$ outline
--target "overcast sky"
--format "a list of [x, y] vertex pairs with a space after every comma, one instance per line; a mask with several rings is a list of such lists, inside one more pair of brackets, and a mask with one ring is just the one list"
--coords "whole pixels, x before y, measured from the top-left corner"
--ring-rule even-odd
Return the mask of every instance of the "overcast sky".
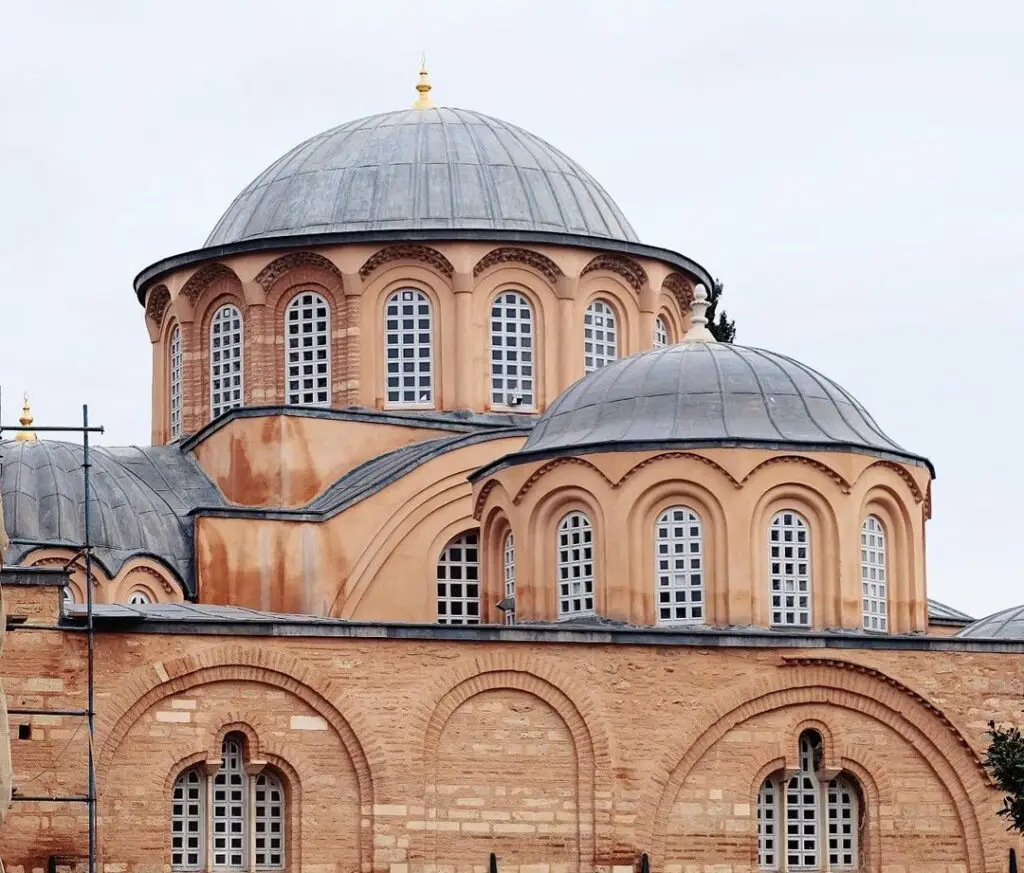
[[723, 279], [739, 342], [785, 352], [830, 375], [856, 395], [897, 442], [932, 459], [938, 471], [928, 538], [930, 595], [979, 616], [1024, 601], [1020, 385], [1024, 360], [1024, 7], [1018, 2], [912, 2], [908, 0], [785, 0], [528, 2], [269, 0], [0, 2], [0, 191], [0, 379], [4, 423], [16, 419], [23, 390], [30, 390], [37, 421], [75, 422], [85, 401], [109, 444], [149, 443], [151, 348], [131, 282], [141, 267], [199, 245], [238, 191], [268, 164], [301, 140], [344, 121], [410, 105], [421, 50], [426, 49], [437, 104], [476, 109], [523, 126], [566, 151], [605, 184], [645, 242], [681, 251]]

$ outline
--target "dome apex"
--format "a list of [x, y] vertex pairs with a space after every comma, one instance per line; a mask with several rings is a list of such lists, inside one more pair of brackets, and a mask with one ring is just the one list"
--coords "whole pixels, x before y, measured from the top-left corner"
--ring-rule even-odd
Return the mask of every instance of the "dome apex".
[[454, 108], [417, 108], [386, 113], [348, 122], [301, 143], [265, 170], [242, 191], [221, 218], [205, 243], [208, 248], [250, 240], [357, 231], [408, 231], [444, 229], [543, 232], [637, 242], [636, 234], [613, 200], [589, 173], [553, 146], [521, 128], [480, 113]]

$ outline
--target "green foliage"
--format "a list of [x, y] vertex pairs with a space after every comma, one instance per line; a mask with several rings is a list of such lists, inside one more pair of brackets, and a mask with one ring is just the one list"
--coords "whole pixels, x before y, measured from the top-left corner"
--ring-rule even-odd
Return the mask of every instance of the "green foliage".
[[718, 305], [724, 290], [723, 282], [716, 280], [709, 292], [709, 307], [707, 311], [708, 328], [718, 342], [730, 343], [734, 341], [736, 332], [734, 321], [728, 319], [725, 309], [718, 313]]
[[1003, 805], [998, 814], [1008, 821], [1008, 829], [1024, 834], [1024, 735], [1018, 727], [998, 728], [994, 721], [990, 721], [988, 735], [991, 741], [984, 762], [1000, 791], [1004, 792]]

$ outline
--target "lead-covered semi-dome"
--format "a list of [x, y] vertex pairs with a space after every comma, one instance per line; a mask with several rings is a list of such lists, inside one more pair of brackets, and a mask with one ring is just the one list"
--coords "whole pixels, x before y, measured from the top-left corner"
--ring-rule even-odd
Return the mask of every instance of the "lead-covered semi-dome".
[[955, 635], [959, 638], [976, 639], [998, 639], [1010, 641], [1024, 641], [1024, 605], [1019, 605], [991, 614], [972, 623]]
[[578, 164], [539, 137], [512, 124], [476, 112], [448, 107], [395, 111], [351, 121], [313, 137], [292, 149], [258, 176], [235, 199], [206, 241], [207, 248], [257, 239], [357, 231], [408, 231], [446, 229], [560, 233], [635, 242], [638, 238], [624, 215], [600, 184]]
[[760, 349], [716, 342], [685, 342], [624, 358], [584, 377], [564, 392], [541, 417], [516, 460], [525, 460], [538, 456], [629, 448], [643, 450], [678, 444], [693, 446], [743, 445], [753, 447], [859, 451], [927, 465], [927, 460], [912, 454], [889, 438], [855, 398], [832, 380], [790, 357]]

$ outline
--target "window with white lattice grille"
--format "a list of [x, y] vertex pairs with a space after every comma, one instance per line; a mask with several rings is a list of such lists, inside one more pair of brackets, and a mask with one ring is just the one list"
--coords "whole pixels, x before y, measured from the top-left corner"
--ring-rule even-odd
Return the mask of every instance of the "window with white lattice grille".
[[830, 869], [853, 869], [857, 867], [858, 853], [858, 812], [857, 793], [852, 783], [847, 777], [840, 775], [830, 781], [827, 787], [827, 825], [829, 864]]
[[273, 774], [262, 772], [256, 777], [254, 789], [254, 813], [253, 818], [255, 857], [255, 864], [258, 869], [268, 869], [284, 867], [284, 792], [280, 781]]
[[559, 523], [557, 538], [558, 613], [560, 620], [577, 616], [594, 614], [594, 577], [593, 532], [590, 520], [584, 512], [574, 511], [564, 516]]
[[286, 401], [287, 405], [330, 406], [331, 396], [330, 378], [331, 314], [329, 304], [320, 294], [310, 291], [302, 291], [290, 302], [285, 313], [286, 371]]
[[655, 524], [655, 567], [657, 620], [659, 624], [684, 623], [702, 623], [705, 619], [704, 588], [705, 573], [703, 551], [702, 519], [694, 510], [684, 506], [674, 506], [667, 509], [659, 516]]
[[182, 339], [180, 326], [175, 326], [170, 334], [169, 353], [169, 389], [170, 433], [171, 439], [178, 439], [182, 434], [182, 396], [183, 374]]
[[787, 869], [817, 869], [820, 843], [820, 785], [815, 773], [815, 748], [814, 739], [810, 732], [805, 732], [799, 740], [799, 772], [790, 779], [786, 787], [785, 797], [786, 811]]
[[204, 869], [206, 836], [205, 819], [205, 780], [199, 768], [193, 767], [181, 774], [174, 784], [172, 796], [171, 823], [171, 861], [173, 869], [184, 871]]
[[212, 840], [213, 864], [215, 868], [234, 870], [245, 870], [247, 866], [247, 782], [243, 767], [241, 742], [229, 739], [224, 742], [221, 768], [213, 778], [212, 807]]
[[661, 348], [669, 345], [669, 332], [667, 324], [663, 316], [658, 316], [655, 321], [653, 343], [653, 348]]
[[[514, 535], [510, 532], [505, 537], [503, 550], [504, 582], [504, 597], [514, 602], [516, 591], [516, 561]], [[505, 624], [515, 624], [515, 609], [505, 610], [504, 617]]]
[[887, 554], [885, 532], [881, 522], [875, 515], [869, 515], [862, 524], [860, 535], [860, 567], [862, 587], [862, 600], [863, 626], [867, 631], [888, 632], [888, 603]]
[[764, 870], [779, 870], [779, 836], [778, 831], [779, 821], [775, 782], [770, 778], [763, 782], [758, 795], [757, 822], [759, 861], [759, 869]]
[[477, 532], [469, 532], [453, 538], [442, 552], [437, 564], [437, 606], [438, 622], [442, 624], [465, 625], [481, 623], [481, 611], [479, 565], [479, 537]]
[[211, 323], [210, 356], [211, 412], [213, 419], [231, 409], [243, 406], [243, 323], [241, 314], [236, 306], [228, 304], [220, 307], [215, 314]]
[[772, 518], [769, 529], [769, 567], [771, 610], [771, 625], [779, 627], [806, 628], [811, 627], [811, 580], [810, 531], [806, 521], [797, 511], [785, 510], [778, 513]]
[[490, 342], [491, 348], [491, 401], [494, 406], [511, 407], [527, 410], [533, 409], [535, 404], [534, 318], [532, 308], [526, 297], [516, 291], [506, 291], [499, 294], [492, 303], [491, 310]]
[[610, 304], [603, 300], [595, 300], [586, 309], [584, 318], [585, 360], [584, 373], [590, 373], [617, 360], [618, 356], [617, 325], [615, 313]]
[[386, 400], [389, 406], [434, 406], [433, 368], [433, 335], [431, 302], [423, 292], [413, 289], [397, 291], [387, 299], [385, 311]]

